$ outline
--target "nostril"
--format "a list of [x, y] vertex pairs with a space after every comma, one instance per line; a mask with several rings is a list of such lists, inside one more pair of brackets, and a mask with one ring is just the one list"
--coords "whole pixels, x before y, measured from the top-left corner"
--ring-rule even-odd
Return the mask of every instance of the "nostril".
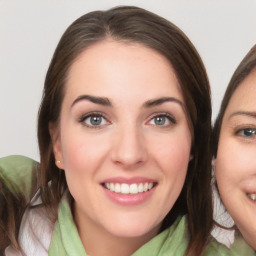
[[121, 166], [124, 168], [137, 167], [141, 165], [143, 165], [144, 161], [131, 161], [131, 159], [124, 159], [120, 160], [114, 161], [116, 165]]

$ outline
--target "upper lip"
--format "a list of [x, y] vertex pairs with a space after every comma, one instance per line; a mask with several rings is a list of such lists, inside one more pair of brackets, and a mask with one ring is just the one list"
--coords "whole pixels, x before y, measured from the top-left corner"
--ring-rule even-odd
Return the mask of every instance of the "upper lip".
[[250, 193], [251, 195], [256, 194], [256, 192], [247, 192], [248, 196]]
[[136, 184], [143, 183], [156, 183], [158, 182], [154, 179], [145, 177], [137, 176], [139, 177], [113, 177], [105, 179], [100, 183], [118, 183], [133, 184], [138, 183]]
[[248, 189], [250, 188], [246, 189], [245, 190], [244, 189], [245, 193], [250, 194], [256, 194], [256, 193], [255, 189]]
[[253, 177], [249, 178], [251, 179], [246, 179], [242, 184], [241, 188], [245, 193], [250, 194], [255, 194], [256, 192], [256, 178], [255, 176]]

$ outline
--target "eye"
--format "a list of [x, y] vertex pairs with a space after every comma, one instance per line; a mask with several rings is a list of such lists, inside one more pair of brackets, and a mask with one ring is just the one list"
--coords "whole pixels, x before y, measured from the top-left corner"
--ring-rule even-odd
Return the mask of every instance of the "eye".
[[98, 113], [93, 113], [82, 117], [80, 120], [80, 122], [84, 124], [86, 126], [90, 128], [100, 128], [108, 124], [109, 124], [109, 122], [102, 114]]
[[247, 138], [256, 136], [256, 129], [250, 128], [245, 128], [247, 129], [243, 129], [239, 130], [237, 134], [244, 137], [248, 137]]
[[167, 114], [159, 114], [161, 115], [157, 115], [150, 119], [149, 124], [159, 126], [169, 126], [171, 123], [174, 124], [176, 123], [176, 120], [171, 116]]

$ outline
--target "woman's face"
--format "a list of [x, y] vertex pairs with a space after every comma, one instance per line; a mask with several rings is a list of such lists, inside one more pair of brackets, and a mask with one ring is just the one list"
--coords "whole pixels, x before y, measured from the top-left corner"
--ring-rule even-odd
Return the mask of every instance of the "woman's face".
[[153, 236], [158, 232], [160, 224], [172, 207], [179, 195], [183, 186], [189, 161], [191, 144], [191, 136], [188, 124], [184, 101], [178, 80], [173, 69], [165, 57], [151, 49], [136, 43], [125, 43], [107, 40], [90, 47], [81, 54], [71, 67], [67, 82], [61, 111], [59, 128], [52, 132], [54, 140], [54, 149], [56, 160], [61, 160], [60, 168], [64, 169], [69, 189], [75, 201], [74, 211], [75, 218], [80, 234], [85, 230], [90, 234], [98, 230], [100, 234], [105, 234], [123, 237]]
[[256, 161], [256, 72], [254, 71], [241, 83], [232, 96], [225, 113], [221, 129], [216, 164], [216, 174], [219, 191], [224, 204], [230, 214], [244, 237], [251, 246], [256, 250]]

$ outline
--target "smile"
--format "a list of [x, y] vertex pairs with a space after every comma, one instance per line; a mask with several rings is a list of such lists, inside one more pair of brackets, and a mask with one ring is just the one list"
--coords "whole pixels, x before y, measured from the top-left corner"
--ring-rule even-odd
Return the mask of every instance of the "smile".
[[256, 194], [249, 194], [251, 193], [247, 194], [250, 199], [254, 201], [256, 201]]
[[123, 194], [137, 194], [149, 191], [150, 190], [156, 185], [156, 183], [150, 182], [151, 183], [146, 182], [144, 183], [135, 184], [137, 183], [130, 184], [122, 183], [104, 183], [103, 186], [107, 189], [113, 192]]

